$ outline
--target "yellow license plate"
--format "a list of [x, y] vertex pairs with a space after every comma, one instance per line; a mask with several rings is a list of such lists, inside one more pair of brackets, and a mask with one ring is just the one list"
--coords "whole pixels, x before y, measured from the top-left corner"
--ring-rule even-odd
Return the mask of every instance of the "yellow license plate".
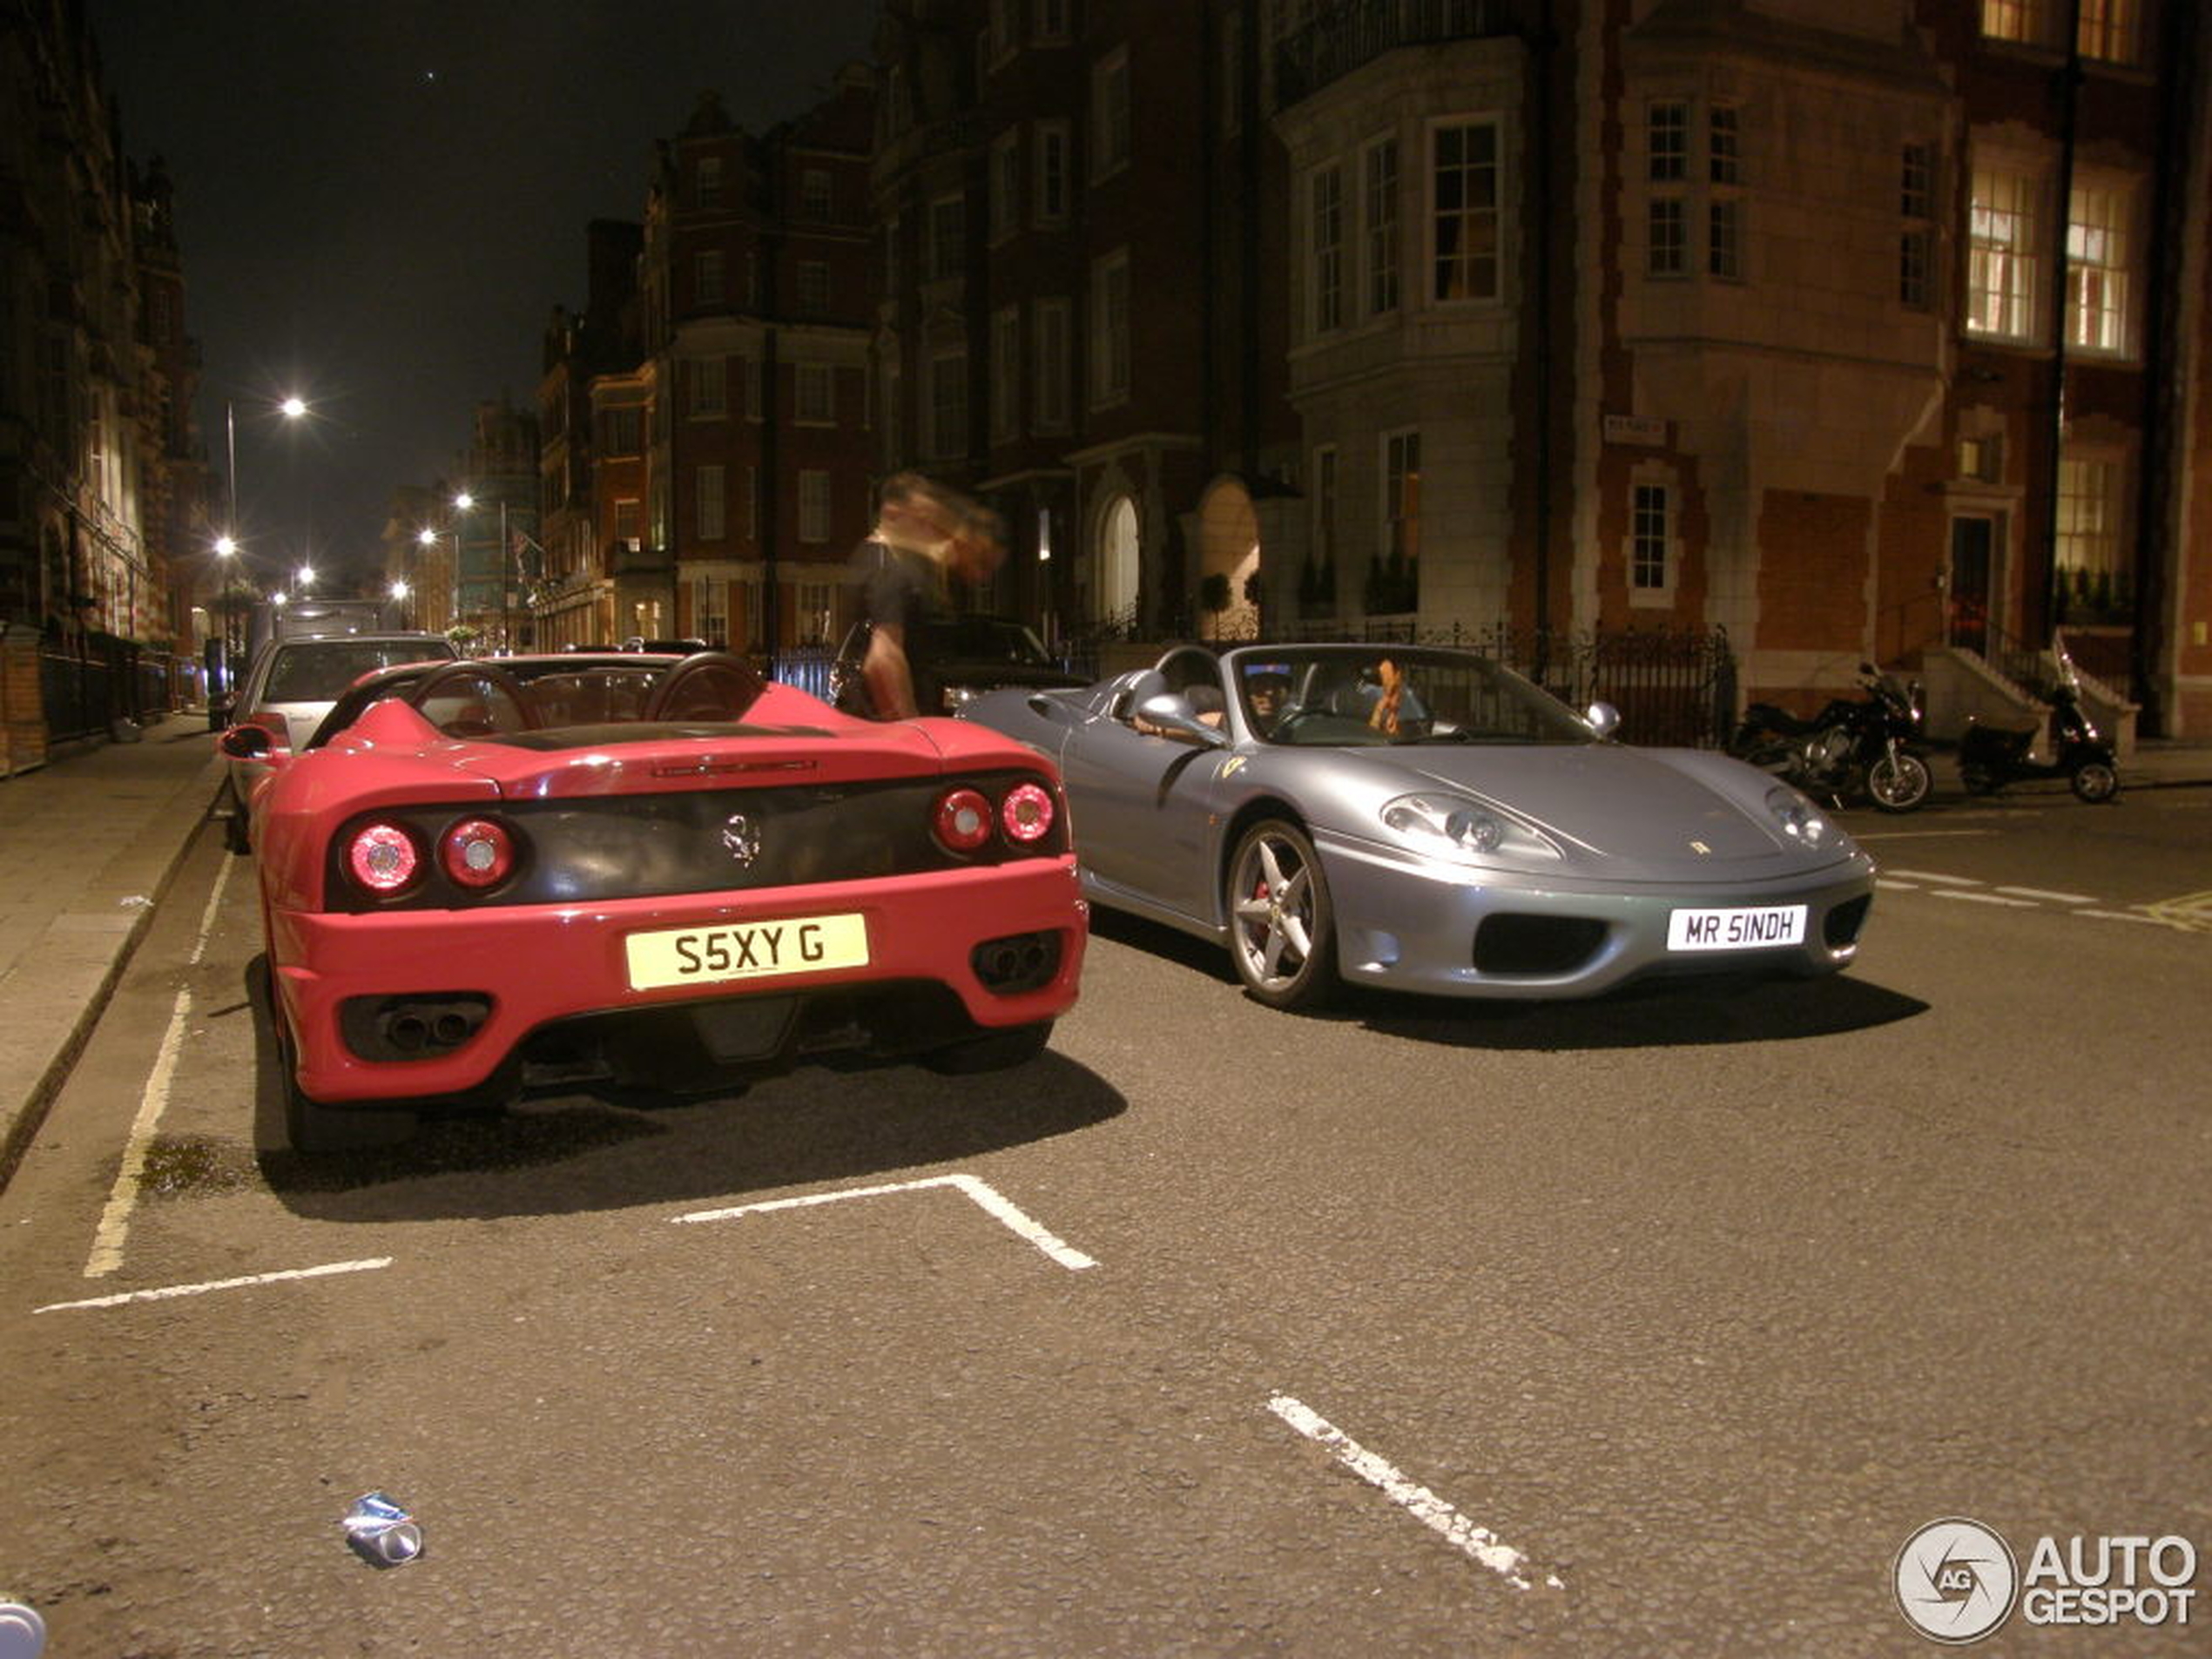
[[870, 960], [865, 918], [858, 913], [634, 934], [624, 941], [630, 985], [635, 990], [804, 974], [865, 966]]

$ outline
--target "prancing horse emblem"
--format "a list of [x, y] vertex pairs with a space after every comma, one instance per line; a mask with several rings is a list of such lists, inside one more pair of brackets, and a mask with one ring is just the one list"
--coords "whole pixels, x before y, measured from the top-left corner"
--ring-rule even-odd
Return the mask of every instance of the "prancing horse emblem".
[[749, 867], [760, 853], [760, 833], [745, 814], [738, 813], [728, 818], [720, 833], [721, 843], [739, 867]]
[[1692, 840], [1689, 843], [1690, 847], [1700, 855], [1709, 855], [1712, 849], [1705, 843], [1701, 840]]

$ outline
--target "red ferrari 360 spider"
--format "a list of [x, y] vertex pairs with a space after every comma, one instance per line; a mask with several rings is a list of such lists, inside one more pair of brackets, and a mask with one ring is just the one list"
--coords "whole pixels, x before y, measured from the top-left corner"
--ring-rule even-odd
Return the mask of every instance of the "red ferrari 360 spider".
[[1035, 1056], [1076, 996], [1086, 932], [1060, 782], [1049, 761], [984, 728], [945, 718], [877, 725], [846, 717], [795, 688], [765, 681], [740, 658], [714, 651], [681, 658], [610, 653], [412, 664], [365, 676], [297, 754], [262, 726], [235, 727], [221, 739], [228, 754], [266, 754], [275, 764], [250, 801], [290, 1136], [308, 1151], [397, 1138], [428, 1103], [496, 1108], [524, 1091], [622, 1089], [704, 1093], [818, 1055], [857, 1052], [966, 1072], [1015, 1065]]

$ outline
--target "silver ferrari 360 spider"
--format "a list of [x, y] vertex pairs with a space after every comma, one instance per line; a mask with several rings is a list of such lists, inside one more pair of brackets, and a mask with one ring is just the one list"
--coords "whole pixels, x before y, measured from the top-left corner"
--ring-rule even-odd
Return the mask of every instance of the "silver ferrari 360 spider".
[[1278, 1008], [1313, 1006], [1345, 981], [1446, 995], [1531, 999], [1588, 996], [1642, 975], [1725, 971], [1817, 975], [1851, 961], [1871, 904], [1874, 864], [1820, 807], [1770, 775], [1716, 752], [1631, 747], [1612, 739], [1618, 716], [1602, 703], [1581, 717], [1528, 681], [1474, 651], [1422, 646], [1318, 644], [1170, 650], [1155, 665], [1076, 690], [1003, 691], [974, 700], [964, 714], [1053, 756], [1064, 778], [1084, 887], [1093, 900], [1225, 944], [1251, 995]]

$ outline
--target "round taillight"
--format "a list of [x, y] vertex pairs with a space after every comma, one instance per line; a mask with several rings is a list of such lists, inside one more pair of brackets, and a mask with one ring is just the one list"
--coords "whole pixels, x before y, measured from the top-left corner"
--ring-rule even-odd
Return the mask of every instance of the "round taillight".
[[1043, 839], [1052, 828], [1055, 814], [1053, 799], [1048, 790], [1035, 783], [1022, 783], [1009, 792], [1001, 805], [1001, 819], [1007, 837], [1017, 845], [1030, 846]]
[[993, 833], [992, 810], [988, 800], [975, 789], [964, 787], [950, 791], [938, 801], [934, 815], [934, 829], [939, 840], [947, 848], [958, 853], [974, 853], [988, 844]]
[[469, 818], [455, 825], [444, 834], [441, 845], [442, 861], [448, 877], [461, 887], [475, 890], [487, 889], [501, 883], [511, 873], [516, 859], [513, 837], [502, 825], [488, 819]]
[[375, 894], [396, 894], [413, 884], [420, 870], [421, 856], [414, 837], [400, 825], [380, 822], [368, 824], [355, 833], [347, 848], [346, 863], [350, 875], [361, 887]]

